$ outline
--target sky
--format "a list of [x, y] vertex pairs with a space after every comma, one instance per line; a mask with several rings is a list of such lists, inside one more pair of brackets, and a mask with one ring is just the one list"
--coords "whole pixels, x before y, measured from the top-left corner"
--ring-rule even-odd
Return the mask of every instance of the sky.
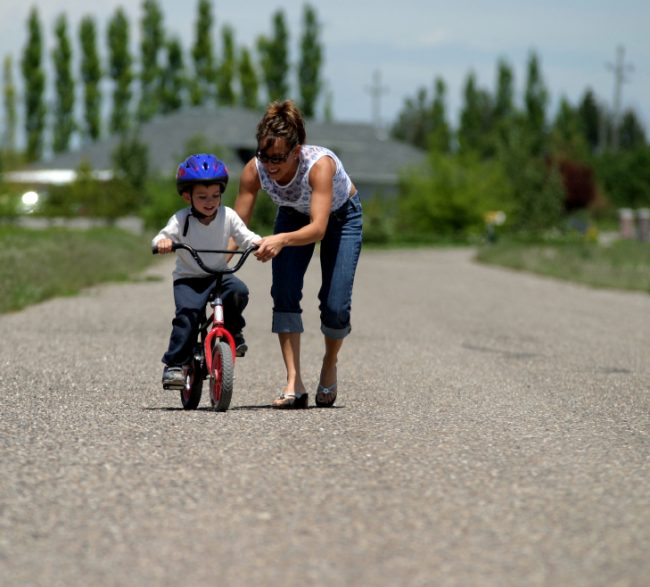
[[[452, 126], [456, 124], [466, 77], [473, 72], [480, 87], [494, 92], [498, 60], [505, 60], [514, 72], [517, 100], [521, 102], [530, 52], [536, 52], [551, 99], [548, 113], [552, 115], [561, 97], [576, 105], [589, 87], [603, 104], [612, 109], [615, 90], [615, 66], [618, 46], [624, 48], [624, 82], [621, 87], [622, 109], [634, 108], [650, 135], [650, 2], [646, 0], [458, 0], [443, 2], [439, 0], [330, 0], [322, 2], [312, 1], [321, 24], [321, 43], [324, 49], [323, 76], [331, 96], [334, 119], [352, 122], [373, 122], [378, 117], [384, 127], [393, 123], [407, 98], [413, 98], [420, 88], [426, 88], [431, 97], [437, 76], [447, 84], [447, 109]], [[32, 6], [38, 7], [48, 56], [54, 44], [54, 20], [60, 13], [66, 13], [75, 49], [78, 53], [78, 24], [83, 16], [92, 15], [99, 27], [100, 44], [104, 43], [108, 21], [118, 5], [127, 12], [132, 28], [132, 49], [138, 52], [138, 29], [142, 11], [142, 0], [105, 0], [90, 4], [85, 0], [0, 0], [0, 59], [9, 53], [14, 59], [14, 81], [21, 87], [19, 64], [26, 43], [28, 14]], [[227, 23], [234, 29], [236, 44], [254, 49], [257, 36], [270, 33], [273, 14], [281, 8], [288, 24], [292, 63], [298, 60], [304, 1], [229, 0], [213, 2], [214, 28], [213, 42], [218, 56], [221, 46], [221, 27]], [[197, 0], [159, 0], [166, 30], [179, 37], [187, 50], [193, 42]], [[373, 101], [371, 89], [379, 79], [380, 99]]]

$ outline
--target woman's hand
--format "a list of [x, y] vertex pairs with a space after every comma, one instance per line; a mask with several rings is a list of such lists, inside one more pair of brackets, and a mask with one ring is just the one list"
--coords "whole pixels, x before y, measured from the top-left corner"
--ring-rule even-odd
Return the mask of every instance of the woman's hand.
[[262, 238], [259, 242], [259, 247], [255, 253], [253, 253], [258, 260], [265, 262], [277, 256], [286, 245], [286, 241], [285, 234], [282, 233]]

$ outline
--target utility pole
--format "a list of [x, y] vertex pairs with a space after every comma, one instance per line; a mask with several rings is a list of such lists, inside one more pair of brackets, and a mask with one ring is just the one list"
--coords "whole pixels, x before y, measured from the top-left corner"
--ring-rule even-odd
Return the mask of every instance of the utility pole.
[[381, 112], [381, 97], [388, 92], [389, 88], [381, 84], [381, 74], [379, 70], [375, 70], [373, 74], [373, 84], [365, 89], [370, 93], [372, 101], [372, 112], [373, 122], [378, 133], [380, 133], [382, 129]]
[[616, 62], [614, 64], [608, 63], [607, 68], [614, 73], [614, 87], [612, 133], [611, 147], [613, 151], [617, 151], [619, 146], [620, 115], [622, 99], [622, 85], [629, 80], [626, 75], [627, 72], [633, 71], [633, 66], [625, 63], [625, 48], [620, 44], [617, 48]]

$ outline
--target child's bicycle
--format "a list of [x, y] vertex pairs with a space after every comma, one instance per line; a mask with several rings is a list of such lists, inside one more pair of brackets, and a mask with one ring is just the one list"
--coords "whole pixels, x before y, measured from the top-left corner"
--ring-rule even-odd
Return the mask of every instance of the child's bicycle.
[[[173, 243], [172, 250], [183, 249], [187, 250], [201, 268], [208, 273], [216, 276], [215, 286], [208, 300], [212, 313], [199, 325], [199, 335], [191, 363], [187, 368], [184, 387], [180, 389], [180, 397], [184, 409], [189, 410], [196, 409], [200, 403], [204, 379], [209, 378], [211, 407], [217, 411], [227, 411], [232, 397], [236, 351], [234, 337], [224, 328], [224, 312], [221, 294], [223, 275], [234, 273], [240, 269], [250, 254], [258, 248], [256, 244], [243, 251], [221, 250], [198, 250], [182, 243]], [[226, 269], [215, 270], [205, 265], [198, 253], [216, 253], [242, 255], [235, 265]], [[153, 247], [152, 252], [157, 255], [157, 248]]]

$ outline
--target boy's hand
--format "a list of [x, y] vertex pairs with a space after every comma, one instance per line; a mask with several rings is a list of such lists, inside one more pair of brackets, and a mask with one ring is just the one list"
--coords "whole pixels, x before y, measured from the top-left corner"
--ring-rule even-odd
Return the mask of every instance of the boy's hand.
[[172, 251], [172, 247], [173, 241], [170, 239], [165, 239], [158, 241], [157, 245], [157, 249], [159, 254], [164, 254], [171, 253]]

